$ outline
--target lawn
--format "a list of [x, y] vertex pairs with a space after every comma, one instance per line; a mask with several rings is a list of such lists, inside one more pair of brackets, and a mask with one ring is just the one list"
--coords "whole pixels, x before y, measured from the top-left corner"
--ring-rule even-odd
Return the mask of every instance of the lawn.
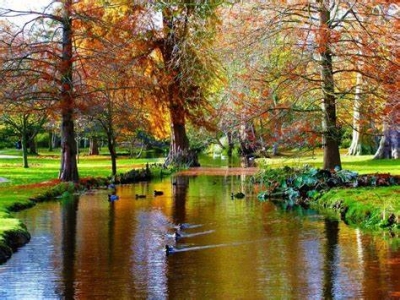
[[[400, 175], [400, 160], [386, 159], [378, 160], [374, 160], [372, 155], [358, 156], [346, 156], [347, 150], [341, 150], [341, 154], [342, 168], [345, 169], [354, 171], [360, 174], [385, 173], [389, 173], [393, 175]], [[263, 159], [258, 159], [261, 161], [271, 167], [282, 167], [286, 165], [293, 166], [298, 166], [300, 167], [306, 164], [321, 168], [323, 161], [323, 154], [321, 150], [319, 150], [312, 153], [311, 151], [305, 152], [285, 152], [282, 156]]]

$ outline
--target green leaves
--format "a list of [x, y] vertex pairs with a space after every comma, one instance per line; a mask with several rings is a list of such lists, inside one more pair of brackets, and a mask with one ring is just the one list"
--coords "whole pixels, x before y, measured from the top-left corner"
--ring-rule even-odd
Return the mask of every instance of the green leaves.
[[292, 168], [285, 166], [286, 167], [275, 169], [270, 169], [266, 168], [256, 175], [256, 179], [260, 184], [265, 186], [266, 190], [258, 194], [259, 200], [265, 200], [270, 198], [279, 197], [285, 198], [289, 200], [304, 199], [316, 199], [321, 195], [321, 191], [329, 189], [336, 186], [355, 187], [361, 185], [366, 186], [386, 185], [395, 184], [396, 182], [393, 178], [388, 175], [384, 176], [358, 176], [358, 173], [348, 170], [334, 169], [336, 170], [329, 170], [319, 169], [308, 166], [301, 168]]

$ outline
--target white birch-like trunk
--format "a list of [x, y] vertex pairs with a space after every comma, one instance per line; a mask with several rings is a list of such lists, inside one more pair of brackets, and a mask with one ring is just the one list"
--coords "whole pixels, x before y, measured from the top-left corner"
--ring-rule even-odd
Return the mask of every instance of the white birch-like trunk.
[[360, 127], [361, 110], [362, 102], [361, 96], [362, 90], [362, 81], [363, 81], [361, 73], [357, 73], [356, 80], [356, 85], [354, 101], [353, 108], [353, 120], [352, 141], [348, 153], [350, 155], [360, 155], [361, 153], [360, 136], [361, 125]]

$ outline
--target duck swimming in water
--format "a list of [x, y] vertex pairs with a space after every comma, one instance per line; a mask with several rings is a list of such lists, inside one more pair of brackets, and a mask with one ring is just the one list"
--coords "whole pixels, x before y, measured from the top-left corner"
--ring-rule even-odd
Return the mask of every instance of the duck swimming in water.
[[176, 241], [181, 238], [185, 236], [179, 231], [181, 230], [176, 230], [174, 233], [170, 234], [168, 233], [166, 236], [170, 238], [174, 238]]
[[108, 201], [111, 201], [109, 202], [114, 201], [115, 201], [119, 199], [119, 196], [114, 194], [109, 194], [108, 197]]
[[180, 231], [181, 230], [187, 229], [191, 227], [191, 225], [187, 223], [181, 223], [173, 227]]
[[166, 245], [165, 247], [166, 255], [168, 255], [174, 252], [175, 252], [175, 251], [174, 247], [170, 245]]
[[165, 194], [161, 191], [154, 190], [154, 196], [157, 196]]
[[181, 234], [180, 230], [176, 230], [176, 233], [175, 231], [174, 236], [175, 240], [177, 240], [183, 237], [182, 232]]
[[235, 194], [233, 193], [232, 192], [231, 197], [232, 199], [236, 198], [239, 199], [243, 199], [245, 196], [245, 194], [241, 192], [239, 192]]

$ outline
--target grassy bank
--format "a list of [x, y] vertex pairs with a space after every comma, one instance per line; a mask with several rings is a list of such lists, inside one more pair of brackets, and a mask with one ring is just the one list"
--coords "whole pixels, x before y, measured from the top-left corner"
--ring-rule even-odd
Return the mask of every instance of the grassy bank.
[[323, 207], [328, 208], [330, 212], [336, 211], [336, 215], [348, 224], [357, 226], [367, 230], [379, 231], [388, 229], [389, 233], [393, 236], [400, 237], [400, 225], [399, 221], [400, 215], [400, 186], [390, 186], [388, 187], [365, 187], [354, 189], [335, 188], [326, 193], [313, 204], [320, 208]]

